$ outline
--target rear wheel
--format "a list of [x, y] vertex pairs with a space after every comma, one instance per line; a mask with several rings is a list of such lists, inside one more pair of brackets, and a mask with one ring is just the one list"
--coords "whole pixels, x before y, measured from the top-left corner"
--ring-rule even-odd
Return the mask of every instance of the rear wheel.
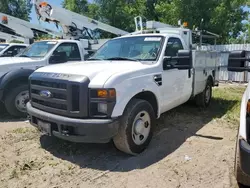
[[131, 101], [126, 108], [124, 113], [121, 119], [119, 128], [118, 133], [114, 138], [114, 143], [116, 147], [120, 150], [124, 152], [132, 155], [136, 155], [142, 152], [146, 149], [150, 142], [152, 137], [152, 129], [155, 123], [155, 115], [154, 111], [152, 107], [147, 101], [139, 99], [132, 99]]
[[239, 136], [238, 134], [236, 145], [235, 154], [235, 158], [234, 171], [237, 182], [246, 186], [250, 186], [250, 176], [246, 175], [242, 170], [240, 165], [240, 161], [239, 144]]
[[10, 90], [7, 94], [5, 98], [5, 107], [9, 114], [18, 117], [26, 117], [27, 115], [26, 109], [26, 105], [29, 100], [29, 94], [28, 85], [26, 84], [22, 84]]
[[204, 91], [196, 96], [195, 99], [197, 105], [204, 108], [209, 106], [210, 102], [211, 102], [212, 94], [212, 82], [209, 80], [208, 79], [204, 90]]

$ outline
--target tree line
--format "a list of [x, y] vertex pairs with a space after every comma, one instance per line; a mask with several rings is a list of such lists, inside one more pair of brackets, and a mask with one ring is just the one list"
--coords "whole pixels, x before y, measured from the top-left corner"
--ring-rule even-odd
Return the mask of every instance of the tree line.
[[242, 42], [242, 32], [247, 34], [249, 26], [241, 22], [246, 19], [247, 21], [249, 13], [242, 8], [249, 3], [247, 0], [96, 0], [90, 4], [87, 0], [64, 0], [63, 7], [72, 11], [89, 16], [90, 17], [107, 23], [111, 25], [122, 29], [131, 32], [135, 30], [134, 17], [140, 15], [150, 20], [154, 20], [173, 25], [177, 25], [179, 19], [188, 23], [188, 27], [191, 29], [198, 28], [210, 31], [220, 35], [219, 43], [238, 43]]
[[[190, 29], [196, 28], [196, 27], [216, 33], [221, 36], [218, 42], [223, 43], [229, 43], [233, 42], [237, 43], [241, 42], [243, 36], [242, 33], [247, 34], [244, 36], [249, 36], [250, 32], [248, 28], [250, 28], [248, 24], [241, 21], [248, 20], [248, 16], [249, 14], [243, 7], [250, 4], [248, 0], [93, 0], [90, 2], [86, 0], [64, 0], [62, 4], [63, 7], [74, 12], [85, 15], [94, 19], [98, 20], [129, 32], [133, 32], [135, 30], [134, 17], [139, 15], [144, 17], [148, 20], [153, 20], [162, 22], [173, 25], [177, 25], [178, 20], [186, 21]], [[13, 16], [26, 20], [31, 20], [30, 15], [32, 6], [30, 0], [0, 0], [1, 5], [0, 8], [0, 12], [6, 13]]]

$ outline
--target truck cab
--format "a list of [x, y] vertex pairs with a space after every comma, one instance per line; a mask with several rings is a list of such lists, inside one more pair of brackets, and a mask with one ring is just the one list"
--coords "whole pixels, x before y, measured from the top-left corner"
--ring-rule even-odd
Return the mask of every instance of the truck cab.
[[12, 57], [17, 55], [23, 51], [23, 50], [29, 46], [28, 44], [23, 44], [19, 43], [21, 44], [9, 43], [10, 44], [6, 43], [1, 43], [0, 46], [0, 57]]
[[30, 102], [26, 103], [31, 124], [46, 134], [55, 136], [68, 141], [90, 143], [107, 143], [112, 139], [118, 149], [129, 154], [135, 155], [144, 151], [150, 142], [155, 124], [155, 120], [161, 116], [161, 114], [182, 104], [193, 98], [199, 106], [208, 107], [212, 94], [212, 87], [216, 85], [218, 67], [217, 62], [220, 54], [216, 52], [201, 51], [190, 49], [190, 43], [182, 35], [191, 35], [191, 30], [177, 29], [171, 31], [167, 29], [157, 32], [150, 33], [133, 34], [109, 40], [93, 55], [83, 63], [69, 63], [44, 67], [37, 70], [30, 76]]
[[[36, 42], [29, 46], [25, 50], [14, 57], [2, 57], [0, 63], [0, 100], [4, 103], [7, 110], [11, 115], [19, 117], [26, 117], [26, 104], [29, 99], [28, 82], [28, 78], [34, 71], [40, 67], [62, 63], [69, 62], [74, 62], [83, 61], [85, 56], [87, 52], [85, 49], [88, 41], [82, 40], [83, 41], [71, 40], [47, 40], [43, 41]], [[8, 49], [6, 52], [8, 53]]]

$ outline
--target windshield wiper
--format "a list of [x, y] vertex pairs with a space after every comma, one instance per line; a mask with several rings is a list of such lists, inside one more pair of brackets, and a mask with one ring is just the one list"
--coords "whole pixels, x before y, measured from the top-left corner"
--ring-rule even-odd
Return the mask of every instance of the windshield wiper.
[[140, 60], [130, 58], [122, 57], [111, 57], [113, 58], [108, 58], [104, 60], [123, 60], [134, 61], [138, 61]]
[[86, 60], [99, 60], [103, 61], [103, 59], [95, 58], [90, 58]]

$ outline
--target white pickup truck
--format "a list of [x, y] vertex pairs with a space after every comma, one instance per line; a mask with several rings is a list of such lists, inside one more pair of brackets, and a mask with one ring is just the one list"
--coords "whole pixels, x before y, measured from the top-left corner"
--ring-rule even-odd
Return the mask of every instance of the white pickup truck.
[[[235, 157], [235, 161], [234, 169], [236, 178], [238, 182], [238, 183], [242, 184], [246, 186], [250, 186], [250, 85], [248, 82], [248, 85], [242, 97], [241, 104], [240, 117], [240, 121], [237, 138], [236, 140]], [[237, 72], [241, 72], [246, 71], [250, 72], [249, 61], [250, 52], [242, 51], [235, 51], [230, 54], [228, 67], [228, 71]]]
[[29, 100], [28, 82], [28, 78], [35, 69], [48, 65], [69, 62], [74, 62], [84, 60], [87, 53], [85, 49], [88, 45], [88, 40], [49, 40], [45, 41], [36, 42], [31, 45], [16, 57], [2, 57], [0, 61], [0, 102], [3, 102], [7, 110], [11, 115], [16, 116], [25, 117], [27, 116], [26, 109], [26, 104]]
[[184, 28], [165, 28], [138, 34], [133, 34], [109, 40], [88, 60], [84, 62], [48, 66], [36, 70], [30, 77], [30, 101], [26, 104], [31, 124], [43, 132], [68, 141], [90, 143], [106, 143], [113, 140], [117, 148], [126, 153], [134, 155], [138, 154], [145, 150], [151, 140], [155, 121], [161, 114], [182, 104], [194, 98], [199, 106], [205, 107], [209, 105], [212, 94], [212, 87], [218, 85], [218, 65], [220, 53], [215, 52], [191, 50], [192, 31]]

